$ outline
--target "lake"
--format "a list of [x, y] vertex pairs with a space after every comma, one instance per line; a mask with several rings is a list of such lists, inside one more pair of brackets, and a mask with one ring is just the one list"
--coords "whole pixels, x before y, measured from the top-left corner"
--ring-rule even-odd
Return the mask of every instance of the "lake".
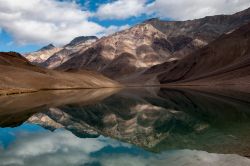
[[5, 96], [0, 96], [0, 166], [17, 166], [21, 165], [42, 166], [132, 166], [150, 166], [154, 165], [167, 166], [250, 166], [250, 94], [236, 91], [182, 88], [176, 89], [156, 87], [152, 88], [103, 89], [95, 90], [76, 90], [44, 91], [33, 93]]

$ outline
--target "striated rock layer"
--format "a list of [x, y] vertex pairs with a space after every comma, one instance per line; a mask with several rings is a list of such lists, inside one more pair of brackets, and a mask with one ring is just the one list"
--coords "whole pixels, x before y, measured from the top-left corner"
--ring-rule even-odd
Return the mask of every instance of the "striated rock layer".
[[165, 63], [154, 67], [145, 72], [145, 76], [156, 76], [156, 82], [160, 82], [162, 84], [174, 83], [190, 85], [189, 84], [196, 85], [194, 84], [205, 85], [213, 85], [217, 84], [226, 85], [232, 85], [249, 86], [250, 82], [250, 24], [248, 24], [230, 33], [223, 35], [216, 40], [205, 47], [199, 50], [194, 53], [187, 56], [181, 60]]
[[168, 63], [182, 59], [189, 54], [205, 46], [209, 43], [213, 41], [221, 35], [225, 33], [229, 33], [247, 23], [250, 22], [250, 9], [231, 15], [222, 15], [207, 17], [200, 19], [184, 21], [161, 21], [157, 19], [152, 19], [128, 29], [100, 39], [90, 45], [87, 49], [83, 48], [71, 55], [72, 57], [57, 68], [60, 70], [75, 70], [88, 69], [100, 72], [109, 77], [124, 82], [130, 82], [131, 80], [135, 80], [144, 72], [151, 67], [163, 63]]
[[35, 52], [24, 54], [25, 58], [26, 58], [31, 62], [34, 64], [39, 64], [44, 62], [51, 56], [62, 49], [63, 48], [58, 48], [51, 44], [47, 45], [49, 46], [46, 46]]
[[35, 52], [24, 54], [24, 55], [28, 60], [34, 64], [51, 69], [52, 69], [60, 65], [75, 55], [73, 54], [81, 49], [85, 49], [86, 48], [98, 39], [96, 36], [79, 36], [74, 39], [69, 43], [62, 47], [55, 47], [54, 45], [50, 44], [47, 46], [46, 46]]
[[84, 50], [86, 49], [99, 38], [95, 37], [97, 36], [79, 36], [81, 37], [77, 37], [70, 42], [70, 43], [66, 45], [59, 51], [50, 56], [47, 60], [40, 64], [42, 66], [51, 69], [53, 69], [57, 67], [68, 60], [72, 58], [75, 54], [77, 52], [80, 50]]

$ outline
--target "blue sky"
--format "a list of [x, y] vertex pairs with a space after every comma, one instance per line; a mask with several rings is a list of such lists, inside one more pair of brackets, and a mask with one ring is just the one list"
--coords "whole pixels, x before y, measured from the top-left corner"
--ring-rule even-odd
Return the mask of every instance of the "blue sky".
[[249, 0], [212, 0], [208, 1], [192, 0], [24, 0], [0, 0], [0, 51], [15, 51], [23, 53], [36, 50], [47, 44], [52, 43], [57, 46], [61, 46], [71, 41], [74, 37], [81, 36], [95, 35], [99, 37], [106, 36], [113, 33], [130, 27], [152, 17], [158, 17], [165, 20], [183, 20], [199, 18], [209, 15], [222, 14], [231, 14], [249, 7]]

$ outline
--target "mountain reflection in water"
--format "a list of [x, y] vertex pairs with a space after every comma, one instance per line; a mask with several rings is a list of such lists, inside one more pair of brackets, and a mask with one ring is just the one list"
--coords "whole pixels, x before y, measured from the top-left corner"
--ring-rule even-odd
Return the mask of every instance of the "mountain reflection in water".
[[111, 89], [89, 90], [59, 91], [45, 91], [34, 93], [9, 96], [0, 96], [0, 144], [0, 165], [94, 165], [174, 165], [240, 165], [245, 166], [250, 164], [250, 160], [245, 156], [250, 156], [250, 114], [250, 94], [240, 92], [179, 89], [150, 88], [146, 89], [129, 88], [131, 89]]

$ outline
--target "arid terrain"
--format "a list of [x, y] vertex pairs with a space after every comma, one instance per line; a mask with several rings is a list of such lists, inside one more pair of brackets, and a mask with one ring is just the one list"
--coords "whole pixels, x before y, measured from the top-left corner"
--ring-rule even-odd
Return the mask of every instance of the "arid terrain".
[[79, 36], [81, 37], [77, 37], [74, 39], [72, 41], [61, 48], [59, 46], [58, 48], [53, 45], [49, 44], [50, 45], [46, 46], [35, 52], [26, 54], [25, 57], [31, 62], [40, 66], [45, 67], [51, 69], [56, 68], [76, 54], [73, 53], [77, 53], [80, 50], [87, 49], [91, 44], [95, 42], [98, 38], [94, 36]]
[[151, 19], [127, 29], [99, 39], [94, 36], [81, 36], [74, 39], [68, 44], [61, 47], [56, 47], [50, 44], [33, 53], [25, 54], [23, 58], [19, 53], [0, 53], [1, 83], [1, 94], [21, 92], [28, 92], [47, 89], [90, 88], [113, 87], [121, 86], [120, 84], [131, 86], [173, 85], [177, 86], [182, 85], [188, 86], [193, 85], [205, 86], [224, 85], [231, 86], [247, 89], [250, 83], [250, 79], [249, 75], [250, 71], [249, 65], [250, 49], [250, 8], [232, 15], [223, 15], [211, 16], [199, 19], [184, 21], [162, 21], [158, 19]]
[[142, 0], [0, 0], [0, 166], [159, 166], [250, 166], [250, 0]]
[[119, 87], [120, 85], [114, 81], [111, 80], [95, 72], [89, 71], [84, 71], [72, 73], [61, 72], [50, 70], [33, 65], [26, 59], [19, 54], [12, 52], [7, 53], [0, 53], [0, 94], [10, 94], [15, 93], [30, 92], [49, 89], [63, 89], [86, 88], [90, 88]]
[[[140, 81], [148, 84], [152, 84], [153, 77], [157, 76], [159, 71], [156, 72], [152, 77], [143, 79], [144, 73], [152, 73], [157, 70], [162, 70], [159, 72], [167, 72], [168, 64], [171, 64], [181, 60], [191, 54], [199, 54], [200, 49], [208, 45], [211, 47], [210, 43], [216, 40], [216, 45], [221, 41], [220, 45], [223, 49], [227, 47], [227, 45], [222, 39], [221, 35], [229, 34], [240, 27], [250, 22], [250, 8], [232, 15], [223, 15], [211, 16], [199, 19], [184, 21], [162, 21], [158, 19], [151, 19], [128, 29], [100, 39], [95, 41], [94, 42], [91, 37], [91, 42], [82, 37], [82, 45], [75, 44], [69, 48], [65, 47], [67, 51], [64, 49], [53, 55], [40, 65], [62, 71], [72, 70], [75, 71], [85, 69], [96, 71], [112, 79], [117, 80], [123, 83], [134, 83]], [[217, 59], [211, 55], [213, 52], [206, 51], [207, 54], [216, 61]], [[162, 83], [166, 83], [161, 75], [159, 82]], [[221, 60], [223, 64], [231, 62], [225, 60]], [[184, 72], [189, 69], [182, 66]], [[233, 56], [237, 56], [236, 49]], [[228, 47], [235, 45], [232, 42]], [[173, 76], [172, 81], [176, 80]], [[242, 45], [241, 47], [246, 47], [246, 45]], [[207, 68], [211, 67], [207, 64]], [[226, 49], [222, 51], [229, 51]]]
[[[250, 82], [250, 39], [250, 24], [247, 24], [232, 32], [223, 35], [203, 48], [187, 56], [181, 60], [177, 61], [167, 62], [157, 66], [155, 66], [148, 70], [142, 75], [141, 79], [151, 79], [151, 81], [155, 81], [155, 83], [166, 84], [171, 83], [187, 85], [213, 85], [217, 84], [224, 85], [232, 85], [249, 86]], [[156, 76], [154, 79], [152, 78]]]

